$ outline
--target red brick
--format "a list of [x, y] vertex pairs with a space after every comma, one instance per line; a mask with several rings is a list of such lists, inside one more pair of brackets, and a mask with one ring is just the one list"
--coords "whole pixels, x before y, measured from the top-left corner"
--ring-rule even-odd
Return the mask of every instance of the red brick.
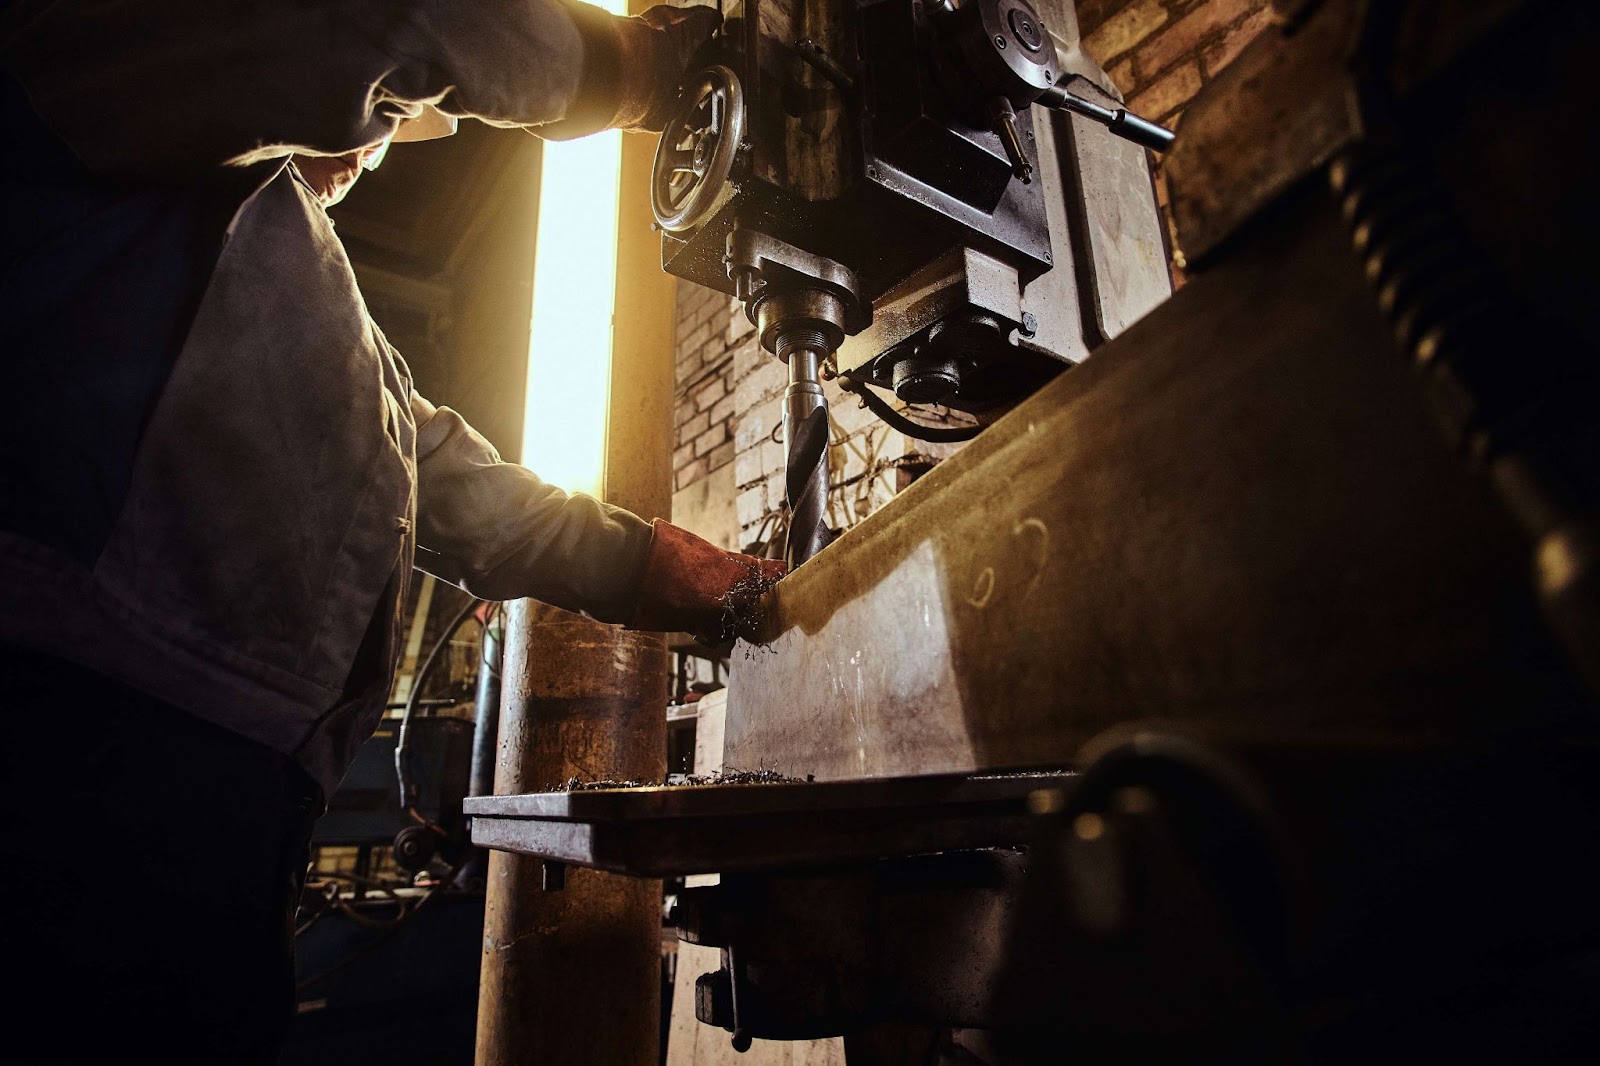
[[1228, 31], [1220, 42], [1206, 49], [1203, 55], [1205, 73], [1208, 78], [1214, 78], [1234, 60], [1242, 49], [1256, 38], [1271, 22], [1270, 10], [1262, 9]]
[[1176, 63], [1195, 54], [1208, 39], [1262, 7], [1265, 0], [1208, 0], [1184, 17], [1144, 43], [1135, 54], [1136, 71], [1141, 80], [1148, 81]]
[[1198, 63], [1190, 61], [1175, 69], [1141, 92], [1129, 102], [1129, 109], [1142, 116], [1160, 121], [1190, 101], [1200, 88], [1202, 81]]
[[1076, 7], [1081, 32], [1086, 35], [1096, 29], [1108, 18], [1128, 2], [1125, 0], [1077, 0]]
[[1133, 74], [1132, 59], [1128, 57], [1118, 62], [1108, 69], [1107, 74], [1114, 86], [1125, 96], [1134, 92], [1136, 88]]
[[1104, 66], [1143, 41], [1168, 20], [1168, 13], [1160, 0], [1135, 0], [1110, 17], [1083, 41], [1084, 50]]

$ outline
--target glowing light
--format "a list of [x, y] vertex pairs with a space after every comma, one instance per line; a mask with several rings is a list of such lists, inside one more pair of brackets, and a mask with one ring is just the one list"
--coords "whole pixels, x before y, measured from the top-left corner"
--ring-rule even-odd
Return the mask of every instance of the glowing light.
[[532, 323], [521, 461], [545, 480], [570, 491], [600, 495], [603, 486], [616, 290], [621, 133], [611, 131], [568, 142], [546, 142], [544, 148], [534, 272]]

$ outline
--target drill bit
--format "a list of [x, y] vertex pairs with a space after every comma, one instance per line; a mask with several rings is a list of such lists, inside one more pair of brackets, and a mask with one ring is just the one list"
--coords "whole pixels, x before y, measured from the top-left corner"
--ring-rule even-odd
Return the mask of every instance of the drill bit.
[[825, 521], [829, 491], [828, 448], [830, 433], [827, 402], [819, 380], [819, 368], [828, 351], [821, 336], [808, 331], [802, 336], [780, 337], [778, 356], [787, 363], [789, 383], [784, 393], [784, 427], [786, 447], [786, 495], [791, 516], [784, 555], [791, 568], [799, 566], [823, 548], [832, 537]]

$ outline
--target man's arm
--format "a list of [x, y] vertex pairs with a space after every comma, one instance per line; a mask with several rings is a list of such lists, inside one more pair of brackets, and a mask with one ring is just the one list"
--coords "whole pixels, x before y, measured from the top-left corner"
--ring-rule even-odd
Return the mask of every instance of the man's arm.
[[632, 619], [651, 546], [652, 525], [627, 511], [548, 485], [521, 465], [503, 463], [493, 446], [450, 408], [438, 408], [413, 393], [412, 409], [418, 424], [418, 567], [488, 600], [528, 596], [566, 609], [584, 611], [603, 621], [625, 623]]
[[688, 24], [680, 16], [622, 19], [575, 0], [330, 0], [320, 3], [263, 3], [255, 0], [14, 0], [0, 17], [0, 61], [16, 75], [45, 121], [92, 170], [105, 175], [178, 178], [300, 151], [335, 155], [377, 144], [426, 104], [500, 125], [548, 126], [551, 136], [577, 135], [609, 126], [632, 126], [645, 116], [638, 101], [658, 98], [662, 85], [679, 77], [692, 45], [709, 37], [716, 16], [700, 8]]
[[714, 643], [752, 634], [758, 600], [786, 571], [782, 561], [758, 559], [726, 551], [661, 519], [649, 524], [627, 511], [547, 485], [524, 467], [502, 462], [492, 446], [455, 413], [413, 394], [412, 410], [418, 424], [418, 567], [483, 597], [501, 600], [526, 596], [637, 629], [689, 631]]

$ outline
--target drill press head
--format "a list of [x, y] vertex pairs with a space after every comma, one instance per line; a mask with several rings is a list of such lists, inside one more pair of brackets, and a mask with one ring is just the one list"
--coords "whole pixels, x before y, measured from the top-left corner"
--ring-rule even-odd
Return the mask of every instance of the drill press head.
[[[793, 515], [826, 477], [825, 435], [801, 430], [824, 405], [812, 363], [848, 372], [853, 387], [893, 389], [907, 403], [936, 402], [973, 413], [995, 414], [1022, 400], [1170, 291], [1148, 166], [1142, 151], [1107, 154], [1104, 134], [1078, 119], [1033, 105], [1040, 99], [1057, 107], [1064, 77], [1082, 77], [1108, 91], [1111, 83], [1078, 49], [1071, 3], [1051, 5], [1052, 26], [1025, 0], [739, 0], [726, 7], [723, 28], [700, 56], [658, 147], [651, 192], [667, 272], [739, 298], [765, 350], [788, 364], [789, 496]], [[808, 511], [790, 560], [800, 562], [816, 539]], [[1109, 177], [1119, 185], [1112, 195], [1089, 184]]]

